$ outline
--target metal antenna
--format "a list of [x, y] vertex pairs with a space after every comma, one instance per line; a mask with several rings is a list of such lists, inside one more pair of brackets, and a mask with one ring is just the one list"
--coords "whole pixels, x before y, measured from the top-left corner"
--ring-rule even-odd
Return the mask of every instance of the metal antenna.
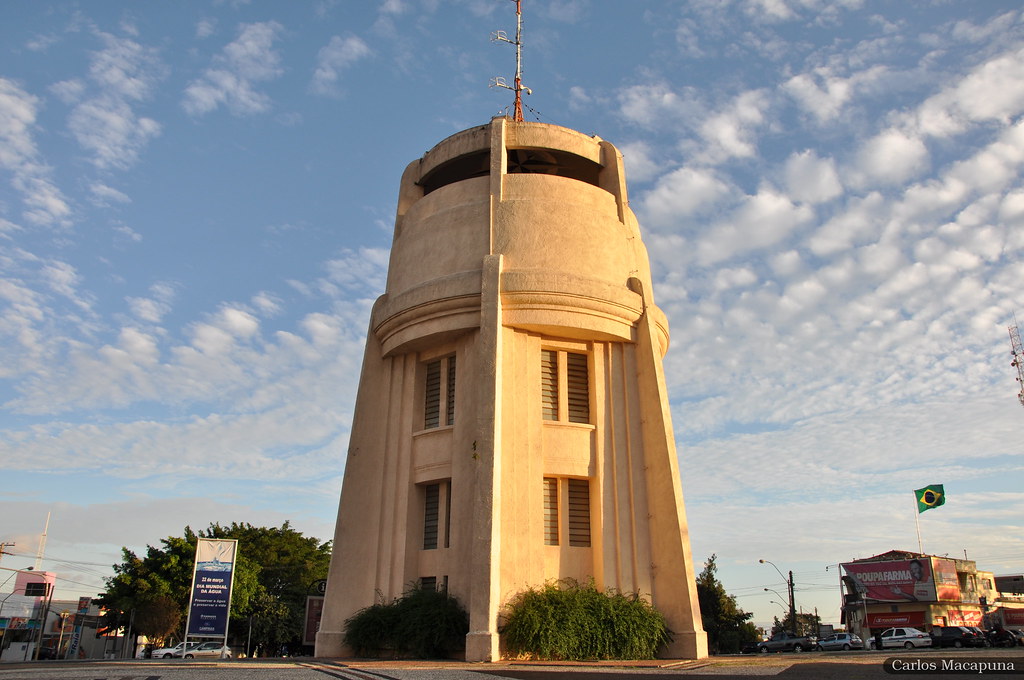
[[1022, 405], [1024, 405], [1024, 346], [1022, 346], [1020, 335], [1016, 319], [1014, 313], [1014, 323], [1008, 329], [1011, 342], [1011, 346], [1013, 359], [1010, 365], [1017, 369], [1017, 381], [1022, 389], [1017, 396]]
[[522, 29], [522, 21], [521, 0], [512, 0], [516, 3], [517, 27], [515, 40], [511, 40], [503, 30], [492, 33], [491, 40], [495, 42], [500, 41], [507, 42], [516, 46], [516, 71], [514, 81], [514, 86], [509, 86], [503, 77], [494, 77], [491, 82], [491, 87], [499, 87], [511, 90], [515, 93], [513, 121], [523, 122], [522, 101], [521, 95], [524, 90], [528, 94], [532, 94], [531, 89], [522, 85], [521, 79], [522, 65], [521, 59], [522, 45], [521, 37]]

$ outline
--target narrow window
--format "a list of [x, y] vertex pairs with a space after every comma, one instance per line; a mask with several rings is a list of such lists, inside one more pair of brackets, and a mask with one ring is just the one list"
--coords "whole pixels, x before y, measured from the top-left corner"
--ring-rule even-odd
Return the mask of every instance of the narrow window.
[[566, 353], [566, 371], [568, 418], [569, 422], [580, 423], [590, 423], [589, 402], [589, 380], [587, 355], [578, 353]]
[[576, 547], [587, 547], [591, 546], [590, 525], [590, 513], [589, 480], [585, 479], [568, 479], [568, 485], [569, 545]]
[[447, 358], [447, 379], [445, 424], [449, 426], [454, 425], [455, 413], [455, 383], [456, 369], [455, 356], [453, 355]]
[[558, 499], [558, 482], [557, 478], [544, 478], [544, 541], [545, 545], [559, 545]]
[[541, 350], [541, 394], [542, 416], [544, 420], [577, 423], [590, 423], [588, 354], [584, 353], [569, 352], [558, 350]]
[[[443, 484], [444, 496], [444, 538], [443, 545], [446, 549], [450, 547], [451, 508], [451, 481], [449, 480]], [[447, 588], [447, 576], [445, 576], [445, 588]]]
[[435, 428], [439, 426], [440, 405], [441, 361], [435, 360], [426, 364], [425, 390], [424, 417], [424, 429]]
[[440, 484], [430, 484], [425, 486], [424, 524], [423, 541], [423, 550], [436, 549], [438, 546], [438, 534], [439, 518], [440, 496]]
[[558, 420], [558, 352], [553, 350], [542, 350], [541, 363], [541, 391], [543, 420]]

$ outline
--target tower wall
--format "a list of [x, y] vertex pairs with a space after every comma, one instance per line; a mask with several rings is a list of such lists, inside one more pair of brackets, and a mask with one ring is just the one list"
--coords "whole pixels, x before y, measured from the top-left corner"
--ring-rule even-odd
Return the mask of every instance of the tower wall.
[[597, 586], [642, 593], [665, 615], [677, 638], [666, 655], [695, 659], [706, 655], [661, 358], [668, 348], [668, 324], [653, 300], [646, 252], [627, 200], [621, 157], [612, 144], [560, 127], [498, 119], [451, 136], [406, 169], [402, 179], [386, 291], [374, 305], [359, 386], [317, 655], [344, 656], [344, 620], [382, 596], [388, 602], [420, 579], [446, 587], [471, 613], [466, 659], [492, 661], [502, 655], [497, 627], [500, 609], [516, 592], [557, 578], [593, 579]]

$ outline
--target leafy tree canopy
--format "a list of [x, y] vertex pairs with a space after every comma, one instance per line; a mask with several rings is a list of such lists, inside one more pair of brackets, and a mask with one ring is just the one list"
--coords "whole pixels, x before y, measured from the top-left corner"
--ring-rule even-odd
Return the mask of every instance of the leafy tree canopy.
[[[126, 625], [133, 611], [135, 631], [162, 642], [166, 637], [183, 636], [198, 538], [238, 539], [238, 553], [235, 565], [231, 610], [231, 632], [248, 636], [251, 627], [251, 644], [275, 650], [282, 645], [298, 647], [301, 643], [306, 596], [315, 582], [327, 577], [332, 545], [312, 537], [305, 537], [286, 522], [280, 527], [256, 527], [249, 524], [233, 522], [229, 525], [211, 524], [207, 529], [196, 532], [186, 525], [182, 537], [170, 536], [160, 540], [160, 546], [149, 545], [143, 558], [122, 547], [122, 562], [113, 566], [115, 575], [106, 580], [106, 592], [100, 595], [99, 602], [120, 625]], [[180, 615], [179, 623], [168, 626], [169, 609], [176, 609]]]
[[716, 555], [712, 554], [705, 564], [697, 579], [697, 590], [704, 629], [708, 636], [709, 651], [713, 654], [734, 653], [741, 651], [743, 643], [758, 641], [759, 637], [757, 629], [749, 620], [754, 614], [745, 612], [738, 607], [735, 596], [729, 595], [717, 577]]
[[[818, 635], [820, 628], [820, 618], [817, 614], [805, 613], [800, 612], [796, 616], [796, 631], [798, 635]], [[787, 613], [784, 618], [780, 621], [778, 617], [774, 617], [773, 625], [771, 631], [772, 635], [780, 631], [791, 631], [794, 629], [791, 616]]]

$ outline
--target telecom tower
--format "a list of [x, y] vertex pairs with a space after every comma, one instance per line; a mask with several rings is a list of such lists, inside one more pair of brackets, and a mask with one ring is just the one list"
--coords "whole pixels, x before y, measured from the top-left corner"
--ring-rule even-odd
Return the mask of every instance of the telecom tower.
[[1022, 345], [1019, 330], [1014, 318], [1014, 324], [1008, 328], [1011, 344], [1013, 358], [1011, 365], [1016, 368], [1017, 372], [1016, 379], [1021, 389], [1017, 396], [1022, 405], [1024, 405], [1024, 348]]
[[456, 133], [408, 165], [401, 180], [386, 289], [372, 310], [358, 390], [316, 656], [345, 656], [344, 622], [361, 608], [399, 596], [413, 583], [446, 590], [465, 605], [471, 618], [465, 656], [470, 661], [494, 661], [503, 656], [498, 624], [502, 608], [518, 591], [567, 577], [647, 597], [664, 615], [676, 638], [664, 654], [673, 658], [703, 658], [708, 652], [701, 621], [662, 359], [669, 346], [668, 320], [654, 302], [648, 256], [628, 202], [621, 153], [609, 142], [559, 126], [521, 121], [521, 82], [517, 66], [515, 115]]

